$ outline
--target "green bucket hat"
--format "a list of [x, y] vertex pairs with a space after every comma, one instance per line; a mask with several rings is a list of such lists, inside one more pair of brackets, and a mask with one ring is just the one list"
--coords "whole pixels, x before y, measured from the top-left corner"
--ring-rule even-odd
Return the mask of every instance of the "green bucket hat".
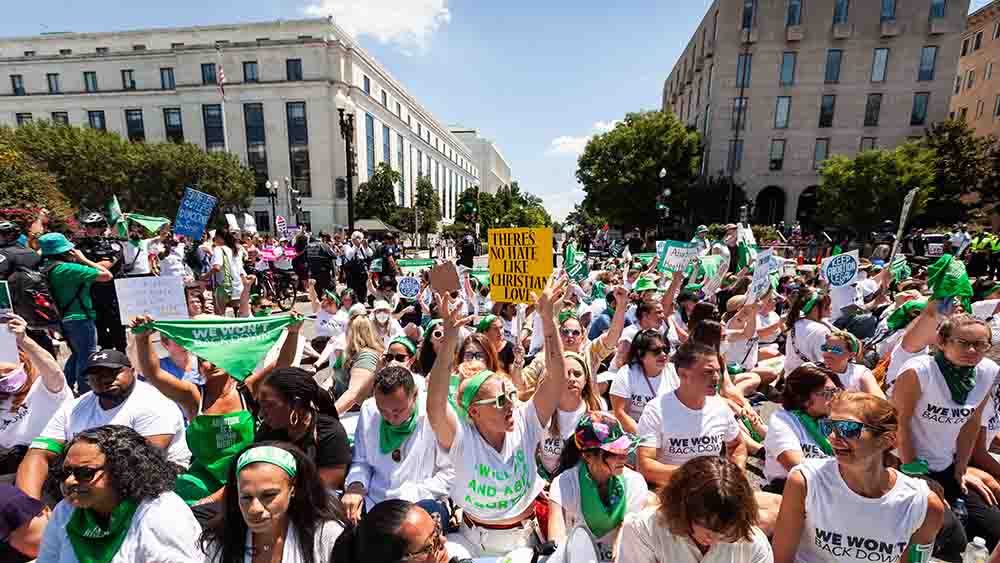
[[71, 242], [62, 233], [47, 233], [38, 238], [38, 242], [42, 256], [52, 256], [62, 254], [75, 248], [75, 245]]
[[640, 277], [635, 284], [632, 289], [634, 292], [638, 293], [646, 291], [654, 291], [659, 290], [655, 283], [651, 279], [644, 277]]

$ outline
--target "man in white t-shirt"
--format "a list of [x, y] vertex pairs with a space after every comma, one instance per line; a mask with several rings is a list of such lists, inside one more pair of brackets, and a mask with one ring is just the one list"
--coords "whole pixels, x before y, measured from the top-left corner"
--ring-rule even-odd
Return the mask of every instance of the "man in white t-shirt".
[[137, 380], [136, 375], [127, 356], [118, 350], [99, 350], [90, 355], [85, 373], [93, 390], [60, 408], [49, 422], [39, 437], [33, 441], [27, 454], [18, 469], [16, 486], [34, 498], [41, 498], [43, 484], [48, 474], [50, 462], [62, 452], [63, 446], [77, 434], [85, 430], [111, 424], [128, 426], [146, 438], [149, 443], [165, 451], [167, 460], [186, 468], [190, 462], [191, 454], [185, 442], [185, 426], [181, 412], [176, 405], [148, 384]]
[[447, 456], [439, 447], [432, 429], [426, 417], [425, 397], [419, 392], [412, 373], [404, 366], [392, 365], [379, 370], [375, 375], [373, 396], [364, 402], [355, 432], [353, 459], [345, 482], [347, 486], [342, 500], [349, 519], [356, 524], [365, 508], [370, 509], [376, 504], [385, 500], [402, 499], [419, 504], [431, 513], [448, 514], [444, 500], [448, 495], [455, 472]]
[[740, 439], [739, 427], [732, 412], [718, 393], [721, 371], [717, 353], [714, 348], [690, 342], [679, 348], [673, 359], [680, 381], [680, 386], [672, 392], [663, 394], [646, 405], [638, 425], [638, 433], [642, 440], [638, 455], [638, 469], [648, 482], [657, 486], [665, 484], [676, 470], [687, 461], [697, 457], [722, 455], [723, 450], [729, 458], [742, 467], [746, 460], [746, 448]]
[[214, 279], [215, 289], [213, 293], [215, 300], [215, 313], [224, 316], [227, 307], [230, 302], [239, 300], [243, 290], [242, 276], [243, 272], [242, 264], [237, 261], [231, 248], [227, 246], [221, 231], [217, 231], [215, 236], [211, 262]]

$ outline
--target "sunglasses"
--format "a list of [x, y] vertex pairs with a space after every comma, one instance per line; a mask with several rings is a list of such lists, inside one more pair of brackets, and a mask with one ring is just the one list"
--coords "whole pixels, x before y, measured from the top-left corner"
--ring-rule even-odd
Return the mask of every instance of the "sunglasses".
[[662, 347], [653, 347], [648, 349], [646, 352], [653, 355], [668, 354], [670, 349], [664, 346]]
[[579, 337], [582, 333], [582, 331], [577, 329], [562, 328], [560, 331], [563, 337]]
[[94, 480], [99, 472], [104, 470], [104, 466], [97, 467], [81, 466], [63, 466], [62, 471], [64, 474], [64, 480], [71, 475], [80, 483], [88, 483]]
[[431, 535], [428, 539], [426, 544], [419, 550], [405, 554], [402, 560], [407, 561], [423, 558], [440, 553], [445, 547], [445, 540], [439, 514], [436, 513], [431, 515], [435, 522], [435, 527]]
[[971, 341], [960, 338], [951, 338], [950, 340], [964, 349], [972, 348], [976, 351], [982, 353], [987, 352], [992, 346], [991, 342], [987, 341]]
[[513, 405], [517, 395], [517, 391], [512, 389], [510, 390], [506, 390], [496, 397], [472, 402], [476, 405], [489, 405], [501, 410]]
[[841, 390], [838, 388], [823, 388], [815, 392], [818, 395], [828, 400], [840, 394]]
[[401, 363], [404, 363], [409, 360], [409, 354], [395, 354], [386, 352], [383, 356], [383, 358], [386, 362], [390, 362], [394, 360]]
[[829, 435], [832, 432], [842, 439], [848, 439], [853, 440], [859, 438], [864, 428], [868, 428], [874, 432], [879, 433], [883, 432], [881, 428], [856, 421], [846, 420], [823, 419], [819, 423], [820, 432], [825, 435]]
[[827, 353], [831, 353], [837, 355], [843, 354], [845, 351], [842, 347], [834, 345], [823, 344], [820, 348], [822, 352]]
[[483, 352], [479, 351], [468, 350], [463, 353], [463, 361], [485, 360], [486, 356]]

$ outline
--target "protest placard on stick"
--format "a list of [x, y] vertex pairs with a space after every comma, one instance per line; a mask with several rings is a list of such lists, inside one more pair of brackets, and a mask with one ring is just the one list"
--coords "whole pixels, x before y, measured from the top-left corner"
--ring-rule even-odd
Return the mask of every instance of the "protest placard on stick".
[[182, 278], [169, 276], [152, 276], [115, 279], [115, 287], [119, 304], [120, 322], [127, 327], [134, 317], [149, 315], [158, 320], [176, 320], [188, 318], [187, 308]]
[[541, 294], [553, 269], [552, 262], [552, 229], [510, 228], [508, 229], [490, 229], [488, 233], [491, 299], [495, 302], [524, 303], [532, 303], [531, 293]]
[[185, 193], [177, 213], [174, 226], [174, 233], [196, 240], [201, 238], [207, 223], [217, 201], [215, 197], [186, 187]]

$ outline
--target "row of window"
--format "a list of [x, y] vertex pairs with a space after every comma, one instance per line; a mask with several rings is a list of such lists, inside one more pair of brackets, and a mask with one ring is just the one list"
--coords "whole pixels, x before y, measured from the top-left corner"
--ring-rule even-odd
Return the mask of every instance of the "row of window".
[[[807, 0], [787, 0], [785, 19], [785, 26], [797, 26], [802, 24], [804, 6]], [[752, 29], [755, 25], [758, 13], [758, 0], [743, 0], [743, 8], [741, 18], [741, 29], [746, 30]], [[834, 0], [833, 25], [849, 23], [850, 0]], [[880, 11], [880, 22], [894, 21], [896, 17], [897, 0], [880, 0], [881, 4]], [[946, 0], [929, 0], [929, 19], [936, 19], [944, 18], [946, 14]]]
[[[922, 126], [926, 124], [929, 105], [930, 92], [919, 92], [914, 94], [911, 110], [910, 121], [910, 126]], [[883, 97], [883, 93], [872, 93], [867, 95], [863, 123], [864, 127], [875, 127], [879, 126]], [[791, 113], [792, 97], [788, 96], [780, 96], [776, 98], [773, 127], [777, 129], [785, 129], [789, 127]], [[836, 106], [837, 96], [832, 94], [822, 95], [818, 121], [819, 128], [828, 128], [833, 127]], [[732, 130], [745, 130], [749, 100], [745, 97], [738, 97], [733, 99], [732, 114]]]
[[[203, 85], [213, 85], [219, 83], [221, 74], [217, 69], [216, 63], [202, 63], [201, 68], [201, 79]], [[302, 59], [286, 59], [286, 81], [303, 81]], [[259, 83], [258, 65], [257, 61], [243, 61], [243, 83]], [[176, 84], [173, 67], [162, 67], [160, 71], [160, 89], [171, 90], [176, 88]], [[100, 92], [97, 71], [83, 71], [84, 91], [89, 93]], [[121, 90], [137, 90], [137, 84], [134, 69], [121, 69]], [[22, 96], [27, 94], [24, 84], [23, 75], [19, 74], [10, 75], [13, 96]], [[49, 94], [61, 94], [60, 73], [47, 73], [46, 77]]]
[[[881, 83], [886, 81], [888, 76], [890, 48], [884, 47], [874, 48], [871, 66], [870, 81], [874, 83]], [[917, 81], [921, 82], [934, 80], [938, 46], [924, 46], [921, 50], [917, 76]], [[795, 86], [798, 52], [791, 51], [783, 53], [779, 65], [779, 86]], [[840, 49], [828, 49], [826, 57], [824, 79], [825, 83], [830, 84], [839, 83], [843, 64], [844, 52]], [[753, 56], [750, 52], [738, 55], [736, 79], [736, 87], [750, 87]]]
[[[966, 91], [967, 91], [973, 88], [976, 83], [976, 70], [974, 67], [965, 71], [964, 76], [961, 72], [956, 75], [954, 90], [954, 94], [958, 94], [963, 90], [963, 84]], [[992, 79], [993, 66], [993, 62], [991, 61], [987, 63], [985, 69], [984, 80], [988, 81]]]
[[[786, 139], [771, 139], [769, 147], [768, 159], [770, 171], [783, 171], [787, 141]], [[744, 145], [744, 139], [734, 139], [729, 141], [729, 152], [726, 171], [730, 173], [740, 171], [742, 162]], [[812, 163], [812, 168], [817, 171], [829, 157], [831, 138], [816, 138]], [[858, 148], [859, 152], [878, 148], [878, 137], [861, 137]]]
[[[416, 127], [417, 137], [421, 139], [455, 164], [470, 174], [475, 175], [473, 165], [439, 138], [433, 136], [430, 127], [424, 128], [422, 123], [418, 121]], [[362, 88], [366, 95], [372, 97], [372, 81], [367, 75], [363, 75], [362, 82]], [[380, 92], [380, 102], [383, 107], [390, 111], [388, 94], [384, 87]], [[394, 104], [394, 114], [402, 121], [402, 105], [397, 100]], [[408, 127], [413, 130], [411, 115], [407, 114], [405, 121]]]
[[[95, 48], [95, 53], [101, 55], [109, 54], [110, 48], [99, 46]], [[221, 48], [230, 44], [230, 40], [218, 40], [214, 42], [215, 48]], [[148, 47], [144, 44], [132, 44], [132, 51], [146, 51]], [[72, 55], [74, 50], [67, 48], [59, 49], [59, 55], [64, 56]], [[32, 57], [37, 56], [37, 51], [33, 50], [26, 50], [22, 52], [24, 57]], [[172, 42], [169, 49], [176, 49], [184, 47], [186, 43], [180, 42]], [[271, 39], [267, 37], [260, 37], [255, 40], [257, 44], [269, 42]], [[310, 40], [314, 38], [310, 35], [299, 35], [298, 40]]]
[[[968, 120], [968, 107], [962, 107], [958, 109], [957, 113], [954, 111], [950, 112], [950, 118], [953, 119], [957, 118], [963, 121]], [[992, 116], [993, 120], [1000, 119], [1000, 93], [995, 98]], [[976, 111], [974, 115], [974, 119], [979, 120], [984, 114], [984, 102], [981, 100], [977, 100]]]
[[[984, 32], [984, 30], [978, 30], [972, 35], [963, 39], [962, 43], [960, 56], [963, 57], [982, 48]], [[1000, 39], [1000, 22], [995, 22], [992, 31], [992, 40]]]

